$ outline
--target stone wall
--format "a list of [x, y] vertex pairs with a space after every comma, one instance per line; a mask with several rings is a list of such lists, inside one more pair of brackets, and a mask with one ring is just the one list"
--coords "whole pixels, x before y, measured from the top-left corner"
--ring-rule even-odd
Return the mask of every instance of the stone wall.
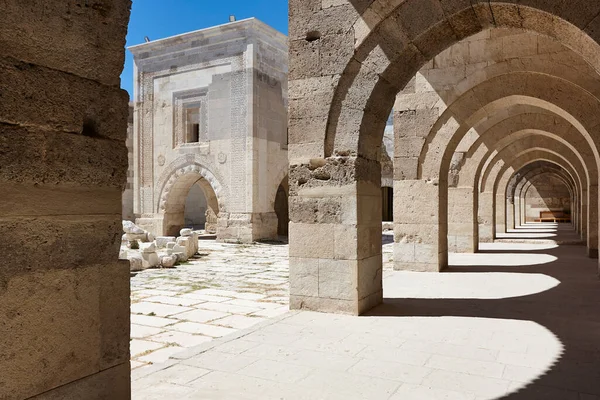
[[1, 399], [130, 399], [129, 334], [129, 263], [117, 261], [121, 234], [122, 190], [126, 182], [127, 152], [125, 145], [127, 126], [127, 93], [119, 88], [124, 61], [124, 49], [131, 2], [127, 0], [58, 1], [2, 1], [0, 16], [0, 94], [0, 185], [3, 191], [0, 206], [3, 264], [0, 270], [0, 391]]
[[546, 173], [537, 176], [531, 180], [532, 184], [525, 194], [525, 205], [526, 221], [531, 222], [540, 217], [540, 212], [547, 211], [571, 212], [571, 195], [565, 183], [553, 174]]

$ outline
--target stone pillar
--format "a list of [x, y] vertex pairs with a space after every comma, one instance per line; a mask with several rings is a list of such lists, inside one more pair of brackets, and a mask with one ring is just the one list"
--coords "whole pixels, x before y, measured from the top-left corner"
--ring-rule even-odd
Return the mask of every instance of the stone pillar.
[[495, 204], [495, 228], [494, 237], [497, 237], [497, 233], [506, 233], [506, 227], [507, 215], [506, 211], [507, 209], [507, 205], [506, 196], [503, 194], [497, 194]]
[[588, 200], [589, 202], [587, 186], [583, 191], [582, 195], [581, 216], [581, 239], [587, 242], [588, 234], [587, 230], [588, 228]]
[[515, 195], [514, 199], [515, 217], [515, 228], [519, 227], [521, 224], [521, 200], [519, 195]]
[[507, 199], [507, 230], [514, 230], [515, 228], [515, 216], [516, 218], [515, 210], [515, 202], [514, 197], [510, 199]]
[[589, 206], [588, 217], [588, 227], [587, 250], [589, 258], [598, 258], [598, 185], [590, 185], [588, 189], [588, 202]]
[[474, 201], [472, 188], [467, 188], [462, 187], [458, 188], [448, 188], [448, 251], [456, 253], [474, 253], [477, 249], [477, 242], [474, 234], [475, 230], [476, 222], [474, 217], [473, 208]]
[[580, 214], [581, 216], [580, 207], [580, 202], [579, 197], [576, 193], [573, 195], [572, 214], [572, 223], [574, 228], [577, 233], [580, 233]]
[[228, 242], [233, 242], [250, 243], [257, 240], [266, 239], [273, 239], [277, 238], [277, 216], [275, 212], [255, 213], [229, 213], [221, 212], [218, 217], [217, 228], [217, 237], [219, 241]]
[[290, 285], [290, 308], [357, 315], [365, 312], [382, 302], [382, 256], [380, 166], [379, 162], [356, 157], [333, 157], [326, 159], [315, 159], [305, 164], [298, 164], [290, 166], [290, 223], [289, 227]]
[[525, 201], [525, 195], [526, 194], [522, 193], [519, 196], [519, 224], [522, 226], [526, 224], [527, 222], [527, 217], [526, 219], [527, 211], [527, 205]]
[[130, 399], [129, 336], [129, 263], [118, 261], [121, 234], [122, 190], [126, 182], [127, 164], [126, 140], [128, 112], [128, 96], [119, 86], [124, 57], [124, 47], [131, 2], [127, 0], [83, 3], [34, 0], [25, 2], [10, 0], [2, 3], [0, 15], [0, 71], [0, 186], [3, 190], [0, 205], [0, 234], [4, 239], [1, 253], [4, 261], [0, 273], [0, 399]]
[[483, 243], [489, 243], [494, 241], [494, 225], [495, 221], [494, 216], [494, 195], [490, 192], [484, 192], [479, 194], [478, 214], [479, 234], [479, 241]]
[[579, 201], [577, 200], [577, 196], [574, 192], [572, 197], [571, 195], [571, 224], [577, 233], [579, 232], [579, 228], [578, 224], [579, 218]]
[[395, 180], [394, 185], [394, 270], [400, 270], [434, 272], [438, 272], [447, 268], [447, 220], [446, 209], [444, 209], [444, 215], [440, 215], [440, 204], [446, 203], [446, 199], [440, 197], [446, 190], [441, 191], [438, 185], [429, 181], [419, 180]]

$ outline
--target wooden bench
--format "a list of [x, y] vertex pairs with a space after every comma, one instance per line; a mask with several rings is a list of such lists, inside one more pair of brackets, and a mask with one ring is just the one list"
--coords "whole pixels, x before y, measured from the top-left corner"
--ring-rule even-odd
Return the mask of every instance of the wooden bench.
[[570, 216], [561, 211], [540, 211], [540, 217], [534, 221], [537, 222], [555, 222], [553, 223], [562, 222], [571, 222]]

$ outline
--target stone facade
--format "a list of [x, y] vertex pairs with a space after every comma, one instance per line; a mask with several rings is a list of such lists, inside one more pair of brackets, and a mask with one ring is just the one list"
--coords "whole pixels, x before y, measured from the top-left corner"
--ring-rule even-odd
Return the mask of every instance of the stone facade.
[[216, 230], [218, 240], [247, 242], [277, 238], [278, 219], [275, 210], [276, 194], [287, 173], [287, 49], [285, 36], [254, 18], [147, 43], [130, 48], [135, 57], [134, 166], [134, 210], [139, 226], [157, 235], [172, 235], [186, 225], [186, 200], [194, 184], [202, 189], [207, 207], [205, 221], [211, 230]]

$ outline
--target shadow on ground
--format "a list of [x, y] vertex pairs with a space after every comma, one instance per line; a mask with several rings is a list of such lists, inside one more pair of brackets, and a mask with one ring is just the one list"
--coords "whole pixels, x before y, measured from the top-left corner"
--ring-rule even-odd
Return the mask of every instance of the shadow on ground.
[[442, 317], [450, 316], [532, 321], [550, 330], [563, 344], [564, 351], [546, 373], [517, 392], [501, 397], [502, 399], [545, 400], [575, 400], [600, 399], [600, 285], [597, 261], [586, 257], [586, 247], [565, 245], [556, 248], [533, 250], [482, 251], [483, 254], [521, 253], [551, 255], [556, 257], [556, 261], [540, 265], [522, 266], [472, 266], [450, 267], [446, 273], [509, 272], [519, 274], [543, 274], [561, 281], [559, 285], [547, 291], [522, 297], [493, 300], [481, 299], [426, 299], [394, 298], [388, 293], [383, 305], [367, 314], [373, 316], [405, 317], [409, 316]]

